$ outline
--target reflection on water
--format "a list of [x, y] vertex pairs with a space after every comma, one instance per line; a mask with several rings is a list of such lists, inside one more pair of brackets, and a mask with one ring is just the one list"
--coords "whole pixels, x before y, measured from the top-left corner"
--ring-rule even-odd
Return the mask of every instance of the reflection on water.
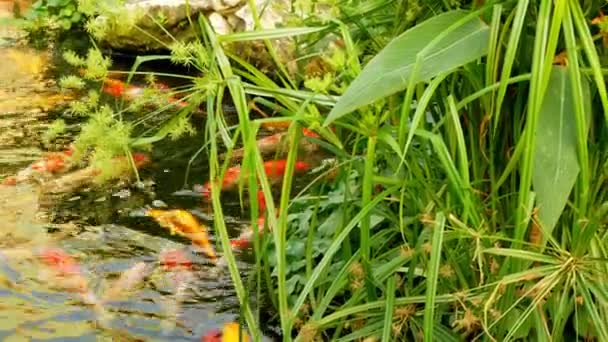
[[[228, 322], [238, 320], [238, 305], [228, 271], [220, 271], [201, 253], [191, 247], [186, 239], [172, 236], [149, 218], [136, 213], [160, 200], [174, 207], [188, 210], [207, 224], [211, 214], [204, 212], [199, 200], [173, 198], [169, 195], [180, 188], [183, 180], [177, 177], [190, 156], [185, 154], [183, 160], [172, 160], [170, 166], [157, 159], [152, 170], [142, 176], [152, 185], [154, 180], [163, 185], [154, 192], [151, 185], [144, 190], [124, 185], [105, 191], [91, 191], [75, 194], [60, 205], [50, 205], [40, 199], [38, 184], [0, 185], [0, 315], [0, 340], [5, 341], [40, 340], [81, 341], [113, 340], [126, 341], [199, 341], [202, 335]], [[15, 173], [41, 157], [40, 136], [49, 124], [48, 111], [71, 98], [59, 93], [55, 84], [43, 77], [50, 62], [47, 53], [0, 44], [0, 118], [0, 179]], [[191, 260], [188, 277], [176, 278], [175, 272], [166, 272], [159, 263], [159, 255], [165, 250], [180, 250]], [[123, 294], [114, 287], [122, 273], [143, 262], [145, 267], [136, 266], [135, 270], [145, 270], [146, 276], [141, 279], [135, 278]], [[86, 284], [86, 291], [77, 291], [66, 283], [72, 268], [77, 268], [79, 284]], [[63, 252], [40, 259], [45, 248]], [[232, 229], [241, 229], [239, 221], [227, 217]], [[245, 272], [250, 265], [242, 260], [239, 266]], [[75, 261], [71, 267], [64, 257]], [[112, 296], [101, 302], [109, 292]]]

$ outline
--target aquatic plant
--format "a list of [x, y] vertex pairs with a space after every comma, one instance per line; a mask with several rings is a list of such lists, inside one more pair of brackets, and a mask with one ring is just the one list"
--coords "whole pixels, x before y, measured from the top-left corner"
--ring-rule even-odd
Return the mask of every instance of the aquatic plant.
[[77, 0], [39, 0], [34, 2], [24, 15], [25, 22], [23, 26], [29, 33], [31, 38], [37, 38], [42, 39], [47, 38], [53, 34], [64, 32], [84, 24], [86, 18], [79, 9]]

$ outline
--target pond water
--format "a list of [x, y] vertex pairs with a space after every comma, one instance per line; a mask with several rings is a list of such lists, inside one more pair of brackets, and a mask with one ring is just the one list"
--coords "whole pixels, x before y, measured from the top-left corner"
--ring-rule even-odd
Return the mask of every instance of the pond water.
[[[35, 184], [0, 187], [0, 338], [4, 341], [43, 340], [194, 341], [200, 341], [202, 336], [228, 322], [238, 321], [239, 309], [228, 271], [219, 269], [213, 265], [186, 240], [172, 235], [149, 218], [142, 216], [143, 208], [164, 205], [189, 211], [203, 224], [211, 224], [212, 214], [208, 205], [203, 205], [201, 197], [176, 195], [176, 191], [183, 188], [186, 163], [200, 145], [201, 137], [191, 137], [173, 146], [173, 151], [158, 149], [151, 156], [152, 164], [141, 173], [143, 188], [127, 184], [116, 184], [109, 189], [84, 191], [60, 199], [44, 198]], [[0, 152], [0, 179], [13, 174], [40, 158], [46, 150], [40, 138], [49, 123], [71, 98], [59, 92], [48, 71], [54, 60], [49, 54], [18, 46], [14, 42], [16, 32], [3, 27], [0, 31]], [[93, 305], [77, 292], [58, 282], [32, 252], [50, 246], [63, 249], [77, 260], [82, 278], [86, 280], [89, 292], [100, 298], [112, 288], [112, 282], [124, 271], [141, 262], [147, 263], [149, 274], [140, 286], [122, 298], [107, 301], [100, 305]], [[170, 249], [183, 251], [192, 261], [191, 279], [177, 306], [171, 275], [164, 273], [158, 263], [160, 252]], [[226, 217], [233, 236], [248, 225], [241, 217], [237, 200], [226, 204], [227, 211], [235, 216]], [[203, 162], [192, 166], [190, 183], [204, 183], [206, 175]], [[247, 255], [238, 255], [240, 268], [245, 275], [250, 265]]]

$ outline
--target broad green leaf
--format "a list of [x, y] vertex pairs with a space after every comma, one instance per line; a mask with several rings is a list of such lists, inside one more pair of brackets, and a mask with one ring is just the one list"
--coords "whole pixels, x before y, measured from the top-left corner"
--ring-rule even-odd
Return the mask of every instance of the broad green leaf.
[[[577, 155], [577, 144], [574, 93], [567, 68], [556, 66], [552, 71], [546, 93], [539, 113], [535, 152], [533, 182], [534, 189], [537, 195], [537, 206], [539, 210], [539, 220], [549, 232], [554, 228], [564, 208], [575, 183], [579, 170]], [[588, 116], [590, 108], [590, 101], [588, 85], [583, 79], [584, 106]]]
[[326, 125], [352, 111], [406, 88], [418, 59], [420, 63], [417, 68], [416, 82], [426, 81], [443, 72], [451, 70], [481, 57], [486, 54], [489, 37], [489, 27], [476, 16], [471, 16], [469, 11], [455, 10], [434, 17], [405, 32], [396, 38], [374, 57], [350, 86], [331, 111], [324, 125]]

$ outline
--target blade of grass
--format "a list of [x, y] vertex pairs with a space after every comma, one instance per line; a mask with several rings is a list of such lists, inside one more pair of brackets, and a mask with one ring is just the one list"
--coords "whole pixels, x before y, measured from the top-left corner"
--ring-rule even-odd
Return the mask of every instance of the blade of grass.
[[[590, 178], [588, 144], [588, 119], [590, 111], [590, 102], [585, 100], [589, 99], [588, 90], [583, 88], [583, 80], [581, 76], [578, 54], [576, 47], [577, 42], [572, 21], [570, 5], [567, 9], [567, 12], [564, 18], [563, 25], [564, 36], [569, 60], [568, 68], [572, 90], [572, 99], [574, 103], [577, 143], [577, 149], [579, 172], [579, 177], [577, 183], [578, 193], [576, 206], [579, 219], [587, 217], [588, 204], [590, 200], [589, 196]], [[579, 250], [578, 246], [581, 242], [587, 244], [591, 240], [585, 241], [578, 241], [578, 232], [573, 232], [573, 240], [575, 246], [575, 250]]]
[[432, 249], [431, 256], [426, 277], [426, 289], [424, 317], [424, 340], [429, 342], [433, 341], [435, 303], [437, 295], [437, 284], [440, 265], [443, 241], [443, 232], [445, 225], [445, 215], [441, 212], [436, 215], [433, 227]]
[[236, 42], [277, 39], [309, 34], [325, 30], [328, 28], [324, 26], [322, 27], [295, 27], [271, 29], [265, 29], [235, 33], [218, 36], [218, 40], [221, 42]]
[[500, 121], [500, 115], [502, 111], [502, 106], [506, 92], [508, 83], [512, 70], [513, 64], [515, 60], [517, 50], [521, 36], [522, 29], [525, 21], [527, 11], [529, 4], [529, 0], [522, 0], [517, 3], [513, 24], [507, 45], [504, 61], [501, 64], [501, 74], [498, 91], [495, 104], [494, 105], [493, 119], [494, 123], [493, 136], [497, 133], [498, 125]]
[[608, 95], [604, 78], [602, 75], [601, 63], [585, 18], [579, 1], [574, 0], [569, 0], [569, 7], [573, 16], [573, 22], [578, 32], [578, 41], [582, 42], [583, 48], [590, 64], [595, 84], [599, 93], [601, 101], [606, 124], [608, 124]]
[[[211, 138], [210, 155], [210, 185], [211, 189], [212, 205], [214, 212], [214, 223], [215, 229], [219, 234], [223, 252], [225, 258], [227, 263], [237, 296], [242, 307], [242, 311], [250, 331], [253, 335], [255, 341], [260, 341], [261, 337], [259, 329], [252, 311], [249, 304], [249, 298], [243, 285], [231, 246], [223, 214], [222, 204], [220, 198], [220, 188], [216, 176], [219, 164], [217, 159], [218, 153], [216, 140]], [[214, 115], [209, 115], [211, 136], [215, 136], [215, 124]]]
[[395, 307], [395, 297], [396, 277], [393, 276], [388, 279], [385, 294], [386, 292], [386, 301], [387, 305], [385, 311], [383, 326], [382, 335], [382, 341], [387, 342], [391, 341], [393, 314]]
[[[367, 291], [369, 302], [377, 299], [373, 276], [370, 264], [370, 229], [371, 217], [369, 211], [362, 219], [360, 226], [360, 240], [361, 260], [365, 275], [365, 284]], [[364, 165], [364, 170], [361, 201], [361, 207], [366, 207], [371, 200], [374, 187], [372, 179], [374, 171], [376, 150], [377, 135], [377, 127], [370, 127], [367, 145], [367, 150]]]

